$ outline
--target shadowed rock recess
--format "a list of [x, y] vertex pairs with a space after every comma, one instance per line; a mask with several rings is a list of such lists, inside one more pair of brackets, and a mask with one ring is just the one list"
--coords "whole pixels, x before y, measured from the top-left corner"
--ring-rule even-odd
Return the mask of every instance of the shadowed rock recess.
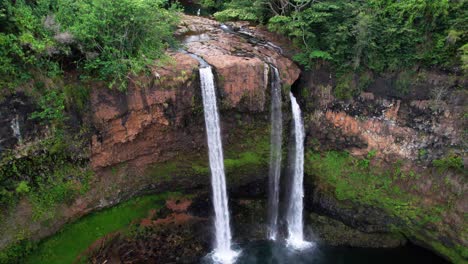
[[[466, 159], [467, 95], [465, 81], [452, 78], [440, 72], [427, 72], [409, 87], [409, 95], [403, 98], [394, 92], [396, 76], [376, 77], [357, 97], [345, 101], [336, 99], [332, 91], [337, 86], [331, 70], [325, 64], [304, 72], [288, 57], [294, 53], [291, 43], [259, 28], [240, 23], [229, 24], [235, 32], [223, 31], [218, 22], [202, 17], [184, 16], [176, 33], [185, 51], [169, 51], [170, 62], [157, 62], [151, 69], [151, 76], [133, 76], [126, 92], [111, 90], [98, 83], [91, 90], [90, 111], [81, 120], [90, 130], [85, 136], [87, 142], [85, 160], [93, 172], [89, 190], [70, 201], [53, 207], [53, 218], [33, 220], [32, 204], [25, 198], [0, 219], [0, 251], [23, 239], [38, 241], [55, 233], [66, 224], [94, 211], [108, 207], [142, 194], [175, 191], [198, 197], [192, 206], [198, 219], [174, 236], [178, 239], [205, 221], [211, 212], [209, 170], [198, 63], [189, 53], [196, 54], [212, 66], [216, 81], [228, 189], [233, 200], [234, 240], [241, 241], [248, 235], [265, 238], [266, 226], [258, 221], [265, 218], [265, 205], [270, 149], [270, 64], [278, 68], [283, 88], [284, 150], [287, 144], [291, 120], [289, 90], [295, 94], [302, 109], [306, 134], [304, 219], [308, 237], [312, 233], [326, 244], [365, 247], [394, 247], [404, 244], [407, 240], [427, 248], [456, 263], [466, 263], [468, 256], [467, 220], [468, 200], [466, 171], [435, 167], [432, 162], [456, 155]], [[47, 133], [47, 128], [33, 123], [27, 116], [34, 108], [25, 96], [21, 95], [11, 100], [13, 106], [0, 103], [0, 139], [0, 147], [21, 149], [38, 141]], [[8, 127], [19, 119], [19, 127], [25, 132], [21, 139]], [[208, 241], [204, 237], [201, 243], [192, 245], [197, 254], [203, 253]], [[166, 240], [157, 238], [151, 233], [144, 233], [156, 243], [147, 247], [156, 248]], [[236, 33], [240, 26], [256, 38]], [[444, 90], [444, 96], [433, 97], [431, 91]], [[270, 41], [282, 47], [282, 53], [270, 45], [264, 45]], [[153, 227], [163, 234], [176, 227], [165, 228]], [[98, 262], [103, 257], [93, 253], [93, 259]], [[138, 247], [137, 242], [132, 241], [128, 248]], [[116, 245], [101, 246], [111, 251]], [[245, 223], [244, 227], [237, 227], [238, 223]], [[181, 238], [181, 245], [189, 243]], [[359, 83], [359, 75], [353, 81]]]

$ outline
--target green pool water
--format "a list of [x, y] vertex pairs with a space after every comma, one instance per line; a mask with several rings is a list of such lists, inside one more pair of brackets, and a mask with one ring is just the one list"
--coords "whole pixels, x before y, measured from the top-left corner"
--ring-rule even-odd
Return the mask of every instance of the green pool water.
[[165, 194], [151, 195], [135, 198], [108, 209], [93, 213], [73, 223], [67, 225], [57, 234], [41, 242], [38, 246], [26, 259], [26, 263], [35, 264], [62, 264], [73, 263], [79, 254], [88, 248], [93, 242], [107, 234], [125, 228], [133, 221], [146, 217], [151, 209], [157, 209], [164, 205], [165, 199], [172, 196], [178, 195], [174, 193], [163, 193]]

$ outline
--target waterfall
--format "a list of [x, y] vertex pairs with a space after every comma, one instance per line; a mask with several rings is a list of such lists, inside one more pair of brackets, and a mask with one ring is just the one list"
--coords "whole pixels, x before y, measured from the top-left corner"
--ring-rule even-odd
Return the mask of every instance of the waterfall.
[[209, 163], [210, 163], [214, 210], [215, 214], [215, 248], [213, 254], [213, 258], [216, 262], [227, 263], [233, 263], [238, 253], [231, 249], [231, 235], [229, 214], [224, 167], [223, 153], [219, 118], [216, 101], [214, 78], [211, 67], [206, 65], [200, 69], [200, 75], [206, 128], [209, 153]]
[[22, 139], [20, 127], [19, 121], [19, 117], [17, 114], [15, 118], [11, 120], [10, 128], [12, 129], [14, 137], [17, 138], [18, 142], [21, 143]]
[[307, 247], [312, 246], [312, 243], [304, 241], [303, 232], [303, 199], [304, 195], [303, 182], [303, 178], [304, 170], [303, 172], [304, 160], [304, 128], [300, 108], [293, 94], [290, 93], [291, 104], [294, 124], [294, 140], [295, 144], [293, 156], [293, 173], [287, 215], [288, 233], [287, 244], [297, 249], [307, 248]]
[[282, 152], [282, 113], [281, 104], [282, 106], [281, 97], [281, 82], [278, 69], [272, 66], [271, 98], [271, 135], [270, 140], [271, 144], [270, 149], [269, 183], [268, 212], [268, 239], [276, 240], [277, 236], [277, 229], [279, 200], [279, 196]]

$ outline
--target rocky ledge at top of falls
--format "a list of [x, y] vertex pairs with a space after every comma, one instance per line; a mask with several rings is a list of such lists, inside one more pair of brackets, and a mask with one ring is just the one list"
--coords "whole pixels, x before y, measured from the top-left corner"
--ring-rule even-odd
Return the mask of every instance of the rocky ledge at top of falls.
[[[265, 110], [266, 95], [265, 95], [268, 84], [268, 64], [275, 65], [279, 70], [284, 85], [292, 85], [299, 76], [300, 70], [295, 64], [280, 53], [280, 49], [274, 45], [268, 45], [269, 41], [262, 39], [256, 39], [257, 36], [256, 28], [252, 27], [248, 28], [244, 26], [242, 33], [228, 32], [233, 29], [221, 29], [221, 25], [217, 22], [201, 17], [192, 17], [186, 16], [182, 23], [178, 33], [189, 35], [185, 42], [185, 45], [188, 51], [201, 57], [214, 67], [218, 75], [218, 84], [222, 89], [226, 95], [226, 103], [231, 107], [238, 107], [244, 98], [246, 99], [245, 106], [250, 111], [261, 111]], [[261, 36], [261, 32], [257, 35]]]

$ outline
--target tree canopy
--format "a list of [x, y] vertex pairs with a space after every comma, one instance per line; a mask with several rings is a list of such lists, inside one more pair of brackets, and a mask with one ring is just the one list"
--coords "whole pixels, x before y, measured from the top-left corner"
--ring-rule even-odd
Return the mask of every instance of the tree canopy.
[[300, 63], [309, 67], [319, 60], [331, 61], [339, 71], [368, 69], [378, 72], [391, 71], [415, 66], [430, 67], [434, 66], [456, 72], [467, 68], [467, 51], [468, 1], [462, 0], [359, 0], [355, 1], [341, 0], [256, 0], [252, 1], [238, 0], [225, 1], [203, 0], [205, 6], [216, 7], [219, 11], [213, 15], [219, 20], [248, 20], [268, 25], [269, 29], [283, 34], [291, 38], [301, 51], [295, 58]]

